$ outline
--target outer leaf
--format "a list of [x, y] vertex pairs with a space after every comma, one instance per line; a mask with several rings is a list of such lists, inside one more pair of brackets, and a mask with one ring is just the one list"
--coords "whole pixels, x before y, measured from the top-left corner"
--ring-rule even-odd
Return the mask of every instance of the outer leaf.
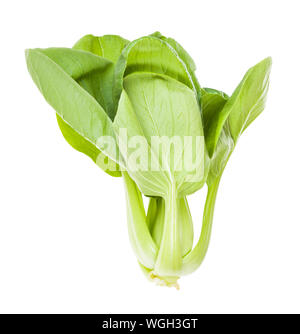
[[[104, 71], [93, 70], [78, 78], [77, 82], [94, 97], [102, 106], [109, 116], [113, 119], [114, 117], [114, 111], [112, 95], [113, 87], [113, 78], [114, 66], [111, 66]], [[86, 35], [79, 40], [74, 46], [73, 49], [87, 51], [111, 61], [116, 62], [128, 41], [119, 36], [109, 35], [98, 37], [91, 35]], [[57, 116], [58, 124], [64, 137], [73, 148], [89, 156], [106, 172], [112, 176], [121, 176], [120, 171], [111, 171], [107, 169], [107, 166], [118, 167], [106, 157], [104, 157], [100, 150], [94, 146], [70, 127], [64, 120]], [[101, 164], [104, 159], [106, 160], [106, 164]]]
[[67, 142], [75, 149], [80, 152], [85, 154], [91, 158], [96, 164], [108, 174], [115, 177], [119, 177], [122, 175], [120, 171], [118, 171], [119, 167], [116, 163], [112, 161], [106, 156], [93, 144], [82, 136], [77, 132], [69, 125], [56, 113], [58, 124], [63, 135]]
[[[116, 106], [114, 106], [113, 97], [114, 64], [108, 69], [110, 70], [101, 73], [97, 72], [94, 72], [82, 78], [79, 83], [84, 88], [93, 96], [97, 99], [112, 120], [114, 119], [115, 115]], [[116, 35], [106, 35], [99, 37], [91, 35], [87, 35], [82, 38], [74, 45], [73, 49], [87, 51], [110, 61], [115, 64], [124, 48], [129, 42], [121, 37]]]
[[192, 79], [193, 83], [198, 95], [200, 96], [200, 85], [197, 78], [195, 74], [196, 69], [196, 65], [194, 61], [190, 55], [188, 53], [177, 41], [172, 38], [168, 38], [164, 36], [158, 32], [156, 32], [151, 35], [163, 40], [168, 43], [171, 47], [173, 47], [176, 52], [181, 59], [183, 60]]
[[[227, 94], [218, 90], [209, 88], [201, 88], [201, 105], [203, 124], [206, 142], [206, 146], [208, 146], [208, 140], [210, 131], [212, 131], [212, 125], [215, 119], [218, 118], [220, 113], [228, 98]], [[226, 132], [224, 124], [221, 134], [214, 152], [210, 152], [210, 156], [211, 160], [205, 158], [205, 166], [207, 183], [211, 183], [211, 182], [221, 171], [223, 166], [225, 167], [229, 155], [233, 149], [233, 145], [231, 136], [226, 125]], [[205, 153], [209, 155], [209, 151]]]
[[[124, 89], [119, 102], [118, 111], [113, 124], [118, 140], [120, 151], [123, 157], [122, 165], [124, 165], [130, 176], [137, 184], [139, 188], [143, 193], [144, 195], [151, 196], [164, 196], [168, 187], [168, 178], [166, 174], [160, 171], [152, 171], [147, 167], [143, 170], [138, 170], [135, 164], [128, 161], [132, 152], [128, 146], [128, 142], [125, 142], [120, 134], [120, 130], [126, 129], [126, 140], [130, 141], [135, 137], [145, 138], [143, 130], [136, 115], [131, 102]], [[147, 147], [149, 144], [146, 139], [144, 143]]]
[[88, 51], [102, 57], [108, 59], [114, 63], [116, 63], [121, 53], [124, 48], [129, 42], [129, 41], [117, 35], [106, 35], [99, 37], [91, 35], [86, 35], [79, 40], [74, 46], [73, 48], [76, 49]]
[[[113, 120], [115, 116], [116, 106], [113, 100], [113, 85], [115, 65], [114, 65], [109, 68], [109, 70], [103, 73], [95, 72], [88, 76], [83, 78], [79, 83], [83, 87], [92, 95], [97, 99], [112, 120]], [[121, 37], [116, 35], [106, 35], [99, 37], [91, 35], [87, 35], [82, 38], [74, 45], [73, 49], [87, 51], [104, 58], [115, 64], [124, 48], [129, 42]]]
[[184, 257], [182, 267], [182, 274], [187, 274], [195, 270], [202, 262], [206, 253], [209, 243], [212, 225], [215, 202], [218, 188], [222, 173], [240, 135], [245, 129], [262, 111], [264, 106], [266, 95], [268, 89], [269, 75], [271, 64], [271, 59], [267, 58], [249, 70], [231, 97], [222, 109], [222, 105], [215, 104], [212, 112], [214, 117], [208, 117], [209, 113], [206, 111], [208, 120], [203, 123], [210, 124], [205, 130], [209, 138], [208, 142], [212, 155], [211, 166], [207, 181], [208, 187], [208, 191], [204, 210], [202, 228], [200, 237], [194, 249]]
[[[227, 120], [224, 125], [220, 136], [218, 140], [217, 145], [211, 157], [210, 169], [207, 181], [210, 185], [213, 180], [221, 174], [234, 147], [234, 145], [229, 129]], [[228, 98], [227, 94], [223, 92], [214, 89], [208, 88], [203, 88], [202, 91], [202, 107], [204, 130], [206, 139], [209, 135], [210, 130], [211, 132], [211, 127], [215, 118], [218, 118]]]
[[[138, 173], [131, 175], [145, 195], [154, 196], [164, 196], [167, 189], [165, 182], [169, 183], [176, 182], [177, 189], [181, 196], [187, 195], [186, 189], [191, 186], [191, 176], [187, 171], [190, 166], [183, 165], [182, 171], [178, 171], [178, 164], [183, 162], [184, 156], [190, 149], [191, 159], [188, 161], [200, 163], [196, 168], [199, 174], [198, 182], [194, 182], [194, 189], [189, 189], [190, 193], [201, 187], [204, 181], [204, 141], [200, 142], [201, 147], [197, 147], [201, 152], [197, 152], [190, 147], [184, 147], [184, 138], [189, 136], [194, 139], [198, 137], [203, 140], [203, 132], [200, 112], [194, 92], [184, 85], [166, 76], [147, 73], [135, 73], [125, 78], [124, 83], [124, 87], [130, 101], [124, 95], [121, 100], [116, 118], [114, 124], [119, 127], [127, 128], [129, 136], [142, 135], [147, 141], [149, 145], [153, 136], [161, 137], [165, 136], [171, 140], [176, 135], [182, 144], [181, 149], [170, 152], [170, 156], [166, 156], [162, 157], [158, 148], [151, 147], [153, 156], [158, 157], [160, 169], [157, 176], [149, 167], [147, 172]], [[164, 182], [155, 182], [152, 189], [147, 189], [156, 177], [163, 177]], [[203, 154], [203, 159], [196, 159], [195, 154]], [[147, 173], [148, 182], [146, 189], [144, 182]], [[138, 180], [136, 179], [143, 175], [142, 179]], [[170, 161], [175, 163], [170, 166]], [[162, 187], [158, 186], [161, 183]]]
[[236, 142], [239, 136], [245, 129], [257, 116], [263, 109], [266, 95], [268, 87], [268, 83], [271, 64], [271, 58], [267, 58], [248, 70], [243, 79], [227, 102], [222, 110], [217, 117], [213, 119], [210, 126], [210, 130], [206, 139], [209, 154], [212, 155], [214, 151], [226, 120], [230, 117], [229, 123], [232, 136]]
[[220, 136], [215, 150], [211, 160], [210, 168], [207, 180], [207, 184], [210, 186], [215, 180], [217, 178], [221, 176], [229, 158], [234, 149], [235, 146], [229, 130], [228, 121], [226, 121]]
[[[228, 100], [228, 96], [224, 93], [220, 91], [213, 89], [207, 88], [202, 89], [201, 100], [202, 106], [203, 124], [206, 141], [208, 137], [209, 139], [209, 134], [212, 130], [214, 121], [219, 115], [227, 100]], [[208, 142], [207, 143], [208, 146]]]
[[112, 107], [112, 91], [113, 69], [113, 63], [109, 60], [84, 51], [65, 48], [49, 48], [47, 49], [38, 49], [61, 67], [68, 74], [75, 80], [87, 91], [93, 96], [108, 114]]
[[84, 76], [98, 70], [100, 74], [112, 65], [111, 61], [84, 51], [69, 49], [71, 48], [48, 48], [46, 49], [37, 49], [27, 50], [27, 54], [30, 55], [31, 53], [38, 54], [36, 53], [42, 54], [50, 59], [60, 67], [71, 77], [75, 80], [78, 80]]
[[250, 69], [246, 74], [236, 90], [228, 101], [228, 105], [224, 112], [225, 114], [228, 108], [229, 116], [229, 122], [230, 130], [235, 142], [236, 142], [240, 135], [255, 119], [263, 110], [265, 106], [266, 98], [269, 86], [269, 76], [272, 62], [271, 58], [267, 58]]
[[[72, 74], [75, 78], [81, 75], [80, 69], [86, 63], [82, 60], [85, 59], [88, 64], [99, 61], [103, 64], [102, 59], [85, 52], [67, 49], [58, 51], [59, 58], [54, 50], [48, 50], [34, 49], [26, 51], [26, 57], [28, 69], [34, 81], [49, 104], [56, 110], [57, 114], [75, 130], [80, 135], [97, 147], [101, 149], [98, 145], [97, 141], [100, 136], [106, 135], [115, 136], [112, 127], [112, 123], [99, 103], [74, 80]], [[60, 55], [61, 52], [70, 57], [77, 55], [73, 59], [75, 64], [79, 58], [78, 68], [76, 71], [69, 67], [70, 62]], [[105, 152], [109, 156], [112, 152]], [[51, 57], [53, 53], [56, 57]]]
[[154, 36], [146, 36], [129, 43], [124, 49], [116, 65], [115, 78], [116, 78], [114, 95], [116, 102], [118, 100], [123, 88], [123, 77], [135, 72], [149, 72], [167, 75], [188, 86], [189, 88], [194, 89], [194, 85], [191, 77], [183, 60], [178, 55], [174, 49], [166, 42]]
[[[64, 48], [51, 48], [47, 49], [38, 49], [40, 52], [48, 57], [58, 65], [97, 100], [104, 108], [112, 102], [112, 79], [113, 69], [111, 61], [91, 54], [86, 52]], [[118, 166], [108, 159], [104, 157], [100, 150], [88, 140], [82, 136], [69, 125], [57, 114], [58, 124], [64, 137], [71, 146], [77, 150], [87, 155], [103, 169], [109, 174], [113, 176], [121, 176], [121, 172], [117, 172]], [[106, 166], [110, 166], [116, 170], [116, 171], [109, 171]], [[101, 163], [105, 160], [107, 160], [107, 164]]]

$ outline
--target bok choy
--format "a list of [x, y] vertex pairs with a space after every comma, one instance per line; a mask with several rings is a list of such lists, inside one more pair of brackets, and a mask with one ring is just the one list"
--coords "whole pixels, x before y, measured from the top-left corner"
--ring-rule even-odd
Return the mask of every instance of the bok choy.
[[[178, 287], [178, 278], [194, 271], [200, 266], [208, 248], [217, 193], [221, 177], [228, 160], [240, 136], [264, 109], [268, 89], [271, 58], [267, 58], [249, 69], [231, 96], [214, 89], [201, 87], [195, 75], [196, 67], [191, 57], [179, 43], [157, 32], [131, 42], [119, 36], [109, 35], [98, 37], [87, 35], [82, 38], [71, 48], [26, 49], [27, 66], [33, 80], [48, 103], [55, 109], [58, 124], [64, 137], [72, 147], [88, 156], [110, 176], [123, 177], [125, 185], [129, 238], [141, 268], [151, 280], [163, 285]], [[188, 196], [203, 187], [207, 185], [207, 195], [203, 215], [202, 229], [199, 239], [194, 243], [193, 223], [188, 203]], [[149, 197], [148, 210], [144, 208], [143, 196]]]

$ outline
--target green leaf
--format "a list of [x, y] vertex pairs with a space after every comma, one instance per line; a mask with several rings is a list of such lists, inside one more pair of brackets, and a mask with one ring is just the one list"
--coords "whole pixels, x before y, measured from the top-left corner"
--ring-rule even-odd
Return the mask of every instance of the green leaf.
[[108, 174], [115, 177], [123, 176], [119, 170], [119, 166], [102, 153], [96, 146], [82, 136], [77, 132], [69, 125], [57, 114], [56, 115], [58, 124], [61, 131], [66, 141], [75, 149], [80, 152], [85, 154], [91, 158], [96, 164]]
[[[146, 149], [150, 149], [149, 143], [145, 137], [135, 111], [129, 98], [124, 89], [119, 102], [118, 110], [115, 118], [113, 124], [118, 141], [120, 151], [122, 155], [122, 165], [125, 166], [130, 176], [137, 184], [140, 190], [147, 196], [159, 196], [161, 197], [165, 194], [168, 187], [168, 179], [166, 173], [161, 172], [161, 170], [155, 171], [151, 171], [148, 165], [148, 153]], [[133, 155], [133, 151], [135, 151], [140, 155], [139, 159], [144, 158], [141, 162], [146, 164], [145, 168], [138, 168], [137, 162], [132, 159]], [[142, 142], [141, 150], [137, 147], [128, 147], [131, 140], [136, 138], [140, 138]], [[121, 132], [124, 128], [127, 132], [123, 136]]]
[[116, 63], [121, 53], [124, 48], [129, 42], [129, 41], [117, 35], [106, 35], [98, 37], [91, 35], [87, 35], [83, 37], [75, 44], [73, 48], [81, 50], [88, 51], [97, 55], [105, 58], [115, 63]]
[[137, 72], [150, 72], [169, 76], [188, 86], [189, 88], [194, 89], [194, 85], [191, 77], [183, 60], [178, 55], [174, 49], [168, 43], [161, 39], [153, 36], [146, 36], [129, 43], [124, 49], [116, 65], [115, 77], [116, 79], [114, 93], [115, 100], [118, 101], [123, 87], [123, 78], [132, 73]]
[[64, 70], [64, 72], [74, 79], [74, 80], [78, 80], [82, 77], [95, 71], [101, 73], [112, 65], [111, 61], [84, 51], [79, 50], [75, 50], [68, 48], [48, 48], [46, 49], [31, 49], [27, 50], [27, 55], [36, 54], [41, 54], [45, 56], [50, 60], [55, 63]]
[[243, 79], [234, 92], [231, 97], [230, 97], [217, 117], [213, 119], [210, 126], [210, 130], [206, 139], [209, 154], [212, 155], [215, 149], [225, 123], [229, 116], [230, 132], [235, 142], [248, 125], [262, 112], [264, 105], [269, 83], [269, 76], [271, 65], [271, 58], [267, 58], [248, 70]]
[[[135, 172], [130, 172], [131, 166], [127, 167], [130, 174], [144, 194], [148, 196], [165, 196], [171, 183], [176, 183], [178, 193], [183, 196], [193, 192], [200, 188], [204, 183], [204, 141], [201, 117], [195, 94], [191, 89], [181, 83], [166, 76], [148, 73], [135, 73], [126, 77], [124, 81], [124, 90], [121, 97], [117, 114], [113, 124], [116, 129], [127, 128], [128, 138], [139, 135], [144, 138], [149, 146], [154, 135], [160, 138], [164, 137], [169, 140], [175, 138], [181, 145], [164, 157], [161, 153], [161, 146], [157, 147], [151, 146], [152, 157], [156, 158], [159, 165], [159, 171], [155, 172], [149, 167], [147, 171]], [[193, 145], [198, 137], [197, 148], [192, 145], [186, 145], [185, 137], [191, 137]], [[190, 159], [183, 164], [184, 154], [189, 155]], [[196, 172], [197, 181], [193, 181]], [[195, 166], [190, 165], [195, 161]]]
[[[234, 145], [229, 129], [227, 120], [224, 125], [219, 138], [214, 152], [211, 152], [211, 158], [209, 172], [207, 180], [207, 183], [210, 184], [215, 180], [215, 178], [220, 176], [234, 147]], [[215, 89], [207, 88], [203, 88], [201, 96], [203, 120], [205, 137], [207, 139], [212, 128], [213, 123], [215, 118], [218, 118], [224, 106], [228, 99], [228, 95], [221, 91]], [[209, 144], [206, 142], [207, 146]]]
[[271, 58], [267, 58], [262, 61], [250, 69], [248, 71], [228, 102], [223, 114], [229, 113], [229, 121], [230, 131], [235, 142], [236, 142], [241, 134], [256, 118], [263, 110], [265, 106], [266, 98], [269, 86], [269, 78], [272, 62]]
[[[111, 121], [103, 109], [97, 101], [75, 81], [83, 75], [93, 68], [104, 66], [103, 59], [86, 52], [69, 49], [32, 49], [26, 51], [27, 66], [33, 80], [49, 104], [56, 110], [57, 114], [81, 136], [99, 149], [101, 150], [97, 142], [100, 136], [107, 135], [114, 136]], [[109, 155], [112, 153], [107, 151], [105, 154]], [[109, 65], [109, 61], [107, 61], [105, 66]]]
[[[112, 101], [112, 83], [109, 77], [112, 76], [112, 63], [108, 60], [91, 54], [87, 52], [63, 48], [51, 48], [47, 49], [38, 49], [34, 51], [46, 56], [52, 61], [56, 64], [68, 75], [72, 78], [96, 99], [99, 104], [104, 107]], [[86, 138], [82, 136], [75, 130], [57, 114], [58, 124], [64, 137], [73, 148], [89, 156], [100, 167], [109, 174], [113, 176], [121, 176], [121, 174], [118, 170], [119, 167], [107, 157], [105, 157], [99, 149]], [[105, 94], [104, 90], [106, 86], [110, 86], [110, 93]], [[97, 83], [97, 87], [93, 83]]]
[[[228, 100], [228, 96], [224, 93], [220, 91], [214, 89], [208, 88], [203, 88], [201, 95], [202, 112], [203, 118], [203, 124], [206, 142], [206, 145], [209, 146], [208, 137], [209, 139], [209, 134], [213, 129], [214, 121], [219, 115], [227, 100]], [[211, 157], [213, 152], [209, 151]]]
[[[86, 35], [79, 40], [72, 48], [76, 50], [87, 51], [107, 60], [102, 61], [110, 64], [110, 66], [104, 69], [99, 69], [93, 68], [76, 79], [78, 83], [96, 99], [104, 109], [112, 120], [114, 117], [114, 109], [112, 96], [113, 88], [113, 77], [114, 67], [108, 60], [112, 62], [116, 62], [128, 41], [119, 36], [109, 35], [98, 37], [91, 35]], [[64, 120], [57, 115], [58, 124], [64, 137], [71, 146], [77, 150], [91, 157], [95, 163], [106, 172], [112, 176], [121, 176], [121, 173], [118, 171], [119, 167], [107, 157], [104, 156], [99, 149], [94, 146], [70, 127]], [[107, 169], [109, 165], [112, 170]], [[76, 64], [79, 65], [80, 61]], [[65, 65], [70, 66], [70, 64]]]
[[98, 102], [110, 117], [112, 117], [111, 113], [112, 107], [112, 96], [113, 74], [113, 63], [109, 60], [84, 51], [65, 48], [50, 48], [46, 49], [37, 49], [47, 56], [57, 64], [79, 84], [83, 88], [98, 101]]
[[99, 37], [91, 35], [87, 35], [83, 37], [74, 45], [73, 49], [87, 51], [110, 61], [113, 65], [108, 70], [101, 73], [94, 71], [80, 80], [79, 84], [88, 91], [91, 95], [95, 97], [102, 106], [112, 120], [114, 119], [117, 106], [117, 100], [115, 106], [113, 99], [113, 85], [115, 66], [114, 66], [121, 54], [123, 49], [130, 42], [117, 35], [106, 35]]
[[164, 36], [159, 32], [156, 32], [150, 35], [161, 39], [168, 43], [176, 52], [185, 64], [193, 82], [195, 88], [197, 92], [197, 95], [200, 96], [200, 85], [197, 78], [195, 74], [196, 69], [196, 65], [194, 61], [190, 55], [188, 53], [177, 41], [172, 38], [168, 38]]
[[228, 121], [226, 121], [221, 132], [218, 142], [211, 160], [209, 172], [207, 179], [207, 183], [209, 186], [214, 183], [215, 179], [219, 178], [221, 176], [230, 156], [234, 149], [235, 145], [230, 133], [229, 128]]

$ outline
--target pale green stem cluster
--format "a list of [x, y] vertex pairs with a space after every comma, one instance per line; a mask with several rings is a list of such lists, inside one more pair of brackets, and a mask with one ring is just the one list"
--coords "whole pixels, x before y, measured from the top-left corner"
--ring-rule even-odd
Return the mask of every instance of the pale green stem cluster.
[[176, 188], [171, 188], [166, 198], [150, 198], [147, 216], [145, 212], [142, 196], [134, 181], [130, 177], [127, 172], [123, 172], [123, 176], [125, 184], [127, 202], [128, 224], [129, 235], [132, 246], [139, 262], [143, 270], [147, 275], [149, 279], [156, 281], [158, 284], [178, 287], [177, 281], [179, 277], [189, 274], [196, 270], [202, 262], [208, 249], [212, 226], [213, 216], [216, 198], [221, 175], [215, 178], [213, 182], [209, 184], [206, 199], [203, 217], [202, 228], [199, 240], [193, 248], [193, 224], [186, 197], [177, 199]]

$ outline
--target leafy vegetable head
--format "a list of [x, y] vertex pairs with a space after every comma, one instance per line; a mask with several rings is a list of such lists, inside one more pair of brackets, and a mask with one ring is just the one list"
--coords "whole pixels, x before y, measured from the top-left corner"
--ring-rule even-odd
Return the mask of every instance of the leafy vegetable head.
[[[177, 286], [177, 278], [195, 270], [201, 263], [206, 253], [210, 236], [216, 195], [223, 170], [241, 134], [263, 110], [268, 89], [271, 59], [267, 58], [250, 69], [231, 96], [215, 89], [201, 88], [195, 74], [196, 67], [192, 58], [179, 43], [157, 32], [130, 42], [120, 36], [108, 35], [100, 37], [86, 35], [71, 48], [30, 49], [26, 51], [27, 66], [33, 80], [47, 101], [55, 110], [58, 123], [63, 135], [72, 147], [90, 157], [99, 167], [112, 176], [123, 176], [126, 192], [128, 228], [130, 240], [141, 267], [151, 280], [170, 286]], [[208, 189], [200, 238], [193, 248], [193, 224], [186, 197], [207, 184]], [[144, 207], [142, 194], [150, 198], [147, 214]]]

